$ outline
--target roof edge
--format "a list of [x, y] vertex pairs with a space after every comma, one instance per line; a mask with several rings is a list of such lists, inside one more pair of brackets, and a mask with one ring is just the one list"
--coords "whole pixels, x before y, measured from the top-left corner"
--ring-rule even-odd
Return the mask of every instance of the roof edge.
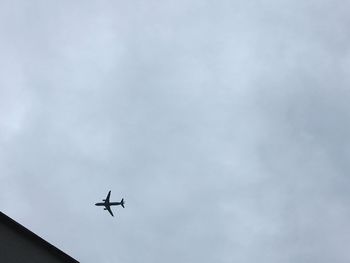
[[52, 254], [68, 262], [75, 263], [79, 263], [78, 261], [73, 258], [45, 240], [25, 227], [14, 220], [0, 211], [0, 222], [2, 222], [16, 231], [22, 234], [29, 239], [41, 246], [45, 248]]

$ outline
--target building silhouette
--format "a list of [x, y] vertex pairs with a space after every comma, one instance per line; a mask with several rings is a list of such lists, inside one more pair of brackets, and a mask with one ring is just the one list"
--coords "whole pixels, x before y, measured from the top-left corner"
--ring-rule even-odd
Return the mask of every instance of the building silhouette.
[[79, 262], [65, 253], [43, 239], [15, 221], [1, 212], [0, 213], [0, 262], [4, 263], [59, 263], [63, 262], [74, 263]]

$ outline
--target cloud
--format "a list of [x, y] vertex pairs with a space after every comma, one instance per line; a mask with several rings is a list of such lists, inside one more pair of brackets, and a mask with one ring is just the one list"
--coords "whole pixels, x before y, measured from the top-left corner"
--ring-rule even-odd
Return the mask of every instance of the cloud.
[[[197, 262], [348, 262], [350, 256], [345, 246], [348, 242], [347, 174], [349, 101], [347, 17], [343, 1], [313, 1], [303, 2], [271, 1], [265, 2], [221, 1], [194, 1], [166, 2], [65, 2], [58, 5], [36, 1], [29, 5], [21, 1], [2, 3], [0, 32], [5, 40], [1, 42], [0, 136], [1, 210], [82, 262], [176, 262], [180, 261]], [[126, 209], [115, 209], [116, 219], [92, 205], [112, 189], [112, 200], [126, 199]]]

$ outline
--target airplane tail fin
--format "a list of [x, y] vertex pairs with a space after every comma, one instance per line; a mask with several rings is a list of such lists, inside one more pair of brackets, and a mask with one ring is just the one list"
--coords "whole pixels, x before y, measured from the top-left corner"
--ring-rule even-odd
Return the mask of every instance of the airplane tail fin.
[[124, 204], [125, 204], [123, 197], [121, 201], [121, 205], [124, 209], [125, 208]]

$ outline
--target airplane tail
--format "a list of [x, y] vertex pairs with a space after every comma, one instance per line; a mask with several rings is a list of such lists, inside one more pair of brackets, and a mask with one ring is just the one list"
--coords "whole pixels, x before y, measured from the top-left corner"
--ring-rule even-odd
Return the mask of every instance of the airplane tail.
[[121, 206], [124, 208], [125, 208], [124, 203], [124, 199], [122, 198], [121, 202]]

